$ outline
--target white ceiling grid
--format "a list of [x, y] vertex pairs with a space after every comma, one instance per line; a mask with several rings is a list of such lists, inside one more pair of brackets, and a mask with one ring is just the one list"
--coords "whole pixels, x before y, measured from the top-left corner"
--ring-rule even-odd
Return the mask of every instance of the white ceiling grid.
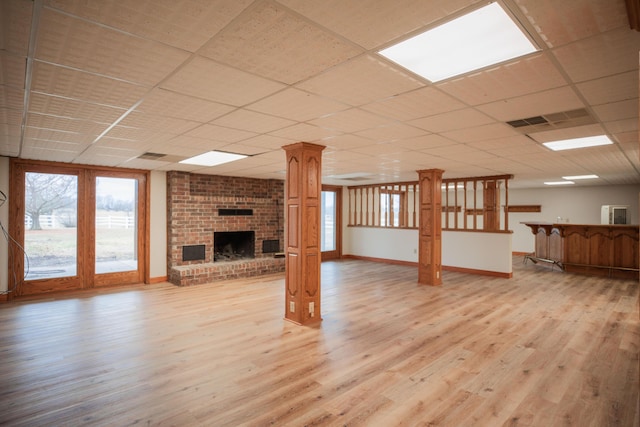
[[[416, 180], [416, 169], [441, 168], [448, 178], [478, 175], [515, 174], [511, 187], [537, 187], [566, 175], [595, 173], [601, 178], [576, 185], [640, 184], [638, 125], [638, 97], [640, 33], [630, 29], [623, 0], [499, 0], [541, 46], [539, 52], [434, 84], [399, 67], [377, 54], [381, 49], [485, 4], [481, 0], [363, 0], [359, 2], [290, 0], [7, 0], [0, 1], [0, 155], [130, 168], [194, 171], [200, 173], [284, 179], [285, 154], [281, 147], [301, 140], [323, 145], [323, 182], [341, 185]], [[504, 122], [508, 121], [585, 108], [596, 124], [524, 135]], [[610, 146], [554, 153], [540, 144], [553, 138], [589, 135], [604, 131], [615, 143]], [[181, 159], [215, 149], [251, 156], [227, 165], [205, 168], [177, 163]], [[139, 157], [149, 152], [166, 155], [155, 160]], [[361, 176], [356, 183], [339, 176]]]

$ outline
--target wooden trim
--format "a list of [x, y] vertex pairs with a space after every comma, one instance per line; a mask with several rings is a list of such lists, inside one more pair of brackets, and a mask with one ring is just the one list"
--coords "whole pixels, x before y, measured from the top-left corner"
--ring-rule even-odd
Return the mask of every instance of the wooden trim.
[[524, 252], [516, 251], [512, 251], [512, 255], [515, 256], [524, 256], [530, 254], [530, 252]]
[[371, 257], [355, 255], [351, 255], [347, 254], [342, 256], [342, 259], [350, 259], [366, 261], [381, 263], [395, 265], [407, 266], [414, 267], [418, 268], [418, 262], [405, 261], [382, 258]]
[[505, 212], [514, 213], [524, 213], [541, 212], [541, 205], [510, 205], [504, 207]]
[[626, 9], [628, 17], [629, 26], [632, 30], [640, 31], [640, 0], [625, 0]]
[[[11, 171], [10, 178], [10, 233], [20, 244], [24, 245], [25, 234], [24, 225], [25, 208], [24, 204], [25, 190], [25, 173], [31, 172], [75, 175], [78, 180], [77, 197], [77, 276], [28, 281], [28, 288], [21, 282], [16, 290], [15, 295], [46, 293], [91, 288], [98, 286], [121, 285], [127, 283], [141, 283], [148, 274], [150, 262], [149, 235], [149, 183], [150, 172], [146, 170], [109, 167], [18, 159], [11, 159], [10, 164]], [[95, 184], [97, 176], [132, 178], [138, 180], [138, 223], [139, 229], [136, 241], [138, 248], [138, 270], [134, 272], [95, 274]], [[13, 267], [16, 271], [17, 277], [24, 277], [24, 261], [22, 256], [13, 261]], [[10, 282], [9, 289], [14, 285]]]
[[[506, 273], [483, 270], [463, 268], [462, 267], [446, 266], [442, 265], [442, 270], [478, 275], [505, 278], [512, 278], [513, 274], [511, 273]], [[353, 255], [346, 254], [341, 258], [346, 259], [350, 259], [374, 262], [395, 265], [414, 267], [418, 267], [418, 263], [414, 262], [372, 257]]]
[[498, 272], [483, 270], [471, 269], [458, 267], [448, 266], [443, 265], [441, 269], [448, 271], [470, 274], [487, 276], [503, 278], [509, 278], [509, 279], [513, 277], [513, 273], [506, 273]]
[[[475, 208], [471, 209], [467, 209], [465, 212], [466, 215], [483, 215], [484, 213], [483, 209], [480, 209]], [[475, 224], [474, 223], [474, 228], [476, 228]], [[466, 231], [468, 231], [467, 229]]]
[[458, 213], [462, 212], [462, 207], [460, 206], [442, 206], [442, 212], [445, 213]]
[[150, 277], [146, 283], [147, 284], [154, 284], [166, 282], [168, 281], [168, 276], [160, 276], [156, 277]]

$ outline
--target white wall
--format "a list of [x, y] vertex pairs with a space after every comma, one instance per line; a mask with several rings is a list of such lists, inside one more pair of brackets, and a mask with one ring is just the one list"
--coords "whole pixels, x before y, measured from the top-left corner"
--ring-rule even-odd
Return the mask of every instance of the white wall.
[[166, 191], [167, 187], [166, 182], [166, 172], [152, 171], [150, 175], [150, 235], [149, 239], [150, 243], [150, 275], [150, 279], [167, 276], [167, 224]]
[[476, 232], [442, 231], [442, 266], [455, 267], [468, 269], [510, 274], [512, 273], [512, 233], [490, 233]]
[[640, 185], [626, 185], [622, 186], [576, 186], [557, 188], [529, 189], [509, 189], [509, 205], [541, 205], [541, 213], [509, 213], [509, 227], [513, 232], [513, 252], [534, 252], [534, 236], [529, 228], [520, 223], [530, 221], [557, 222], [580, 224], [600, 224], [600, 211], [602, 205], [629, 205], [630, 224], [638, 224], [638, 196], [640, 192]]
[[[8, 232], [9, 204], [9, 158], [5, 157], [0, 157], [0, 190], [7, 196], [7, 200], [0, 208], [0, 222], [6, 231]], [[8, 244], [3, 232], [0, 235], [0, 291], [6, 291], [8, 288], [8, 277], [9, 272], [8, 265]]]

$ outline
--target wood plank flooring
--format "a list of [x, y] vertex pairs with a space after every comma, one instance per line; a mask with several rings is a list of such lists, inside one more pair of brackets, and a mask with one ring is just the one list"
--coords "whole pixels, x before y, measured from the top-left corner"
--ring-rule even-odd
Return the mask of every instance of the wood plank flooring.
[[15, 426], [244, 426], [572, 426], [638, 426], [640, 321], [638, 282], [572, 275], [522, 262], [522, 257], [515, 257], [513, 279], [491, 278], [444, 271], [442, 288], [417, 285], [417, 269], [356, 260], [324, 262], [322, 266], [322, 322], [316, 327], [301, 327], [284, 320], [284, 280], [282, 274], [182, 288], [165, 283], [136, 288], [128, 287], [21, 300], [0, 305], [0, 425]]

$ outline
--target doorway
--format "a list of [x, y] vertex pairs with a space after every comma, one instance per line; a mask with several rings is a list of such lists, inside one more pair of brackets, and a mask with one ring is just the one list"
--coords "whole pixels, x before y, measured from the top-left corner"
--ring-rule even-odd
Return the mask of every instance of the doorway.
[[322, 261], [334, 259], [339, 259], [341, 256], [341, 250], [342, 232], [341, 234], [342, 191], [341, 187], [335, 186], [323, 185], [321, 193], [321, 257]]
[[146, 195], [147, 173], [140, 171], [92, 168], [81, 166], [14, 159], [11, 164], [12, 219], [11, 232], [24, 250], [24, 256], [20, 255], [13, 260], [14, 274], [12, 279], [18, 283], [16, 295], [27, 295], [58, 291], [83, 289], [109, 285], [139, 283], [144, 281], [146, 264], [145, 259]]

